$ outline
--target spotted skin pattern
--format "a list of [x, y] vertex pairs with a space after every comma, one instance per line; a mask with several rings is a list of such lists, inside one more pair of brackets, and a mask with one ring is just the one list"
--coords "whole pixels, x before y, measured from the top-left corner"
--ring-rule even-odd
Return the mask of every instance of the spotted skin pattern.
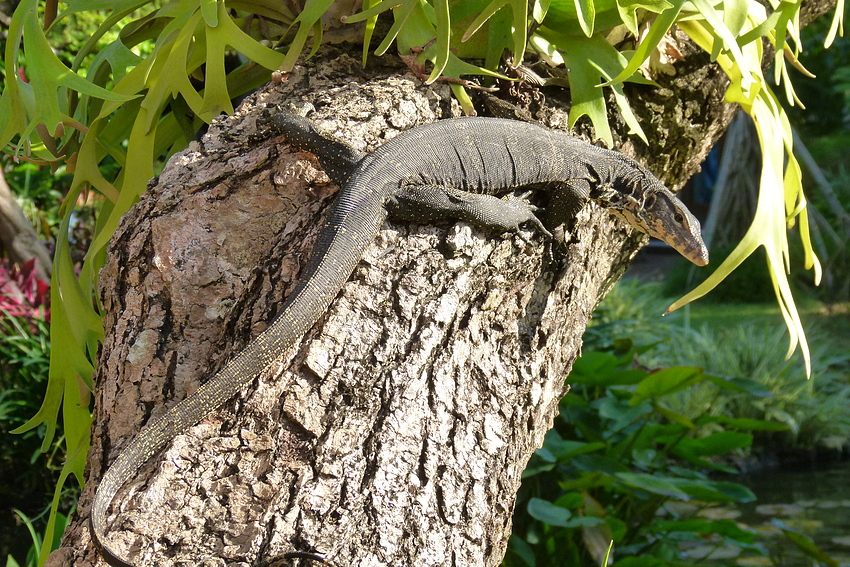
[[[91, 533], [104, 558], [113, 566], [126, 567], [134, 564], [110, 546], [106, 538], [108, 508], [118, 490], [177, 434], [186, 430], [241, 391], [310, 329], [337, 295], [388, 216], [412, 221], [432, 222], [444, 219], [464, 220], [502, 232], [517, 231], [526, 224], [544, 234], [568, 220], [589, 200], [594, 200], [641, 231], [661, 239], [699, 266], [709, 262], [698, 222], [675, 195], [639, 163], [617, 152], [597, 147], [563, 133], [530, 123], [498, 118], [473, 117], [439, 121], [404, 131], [368, 155], [318, 132], [310, 121], [278, 107], [266, 112], [264, 122], [270, 133], [283, 135], [292, 148], [313, 152], [331, 179], [341, 187], [298, 284], [269, 326], [195, 393], [146, 425], [106, 471], [97, 489], [91, 511]], [[521, 188], [542, 188], [549, 196], [543, 222], [534, 214], [536, 210], [515, 197], [498, 198]]]

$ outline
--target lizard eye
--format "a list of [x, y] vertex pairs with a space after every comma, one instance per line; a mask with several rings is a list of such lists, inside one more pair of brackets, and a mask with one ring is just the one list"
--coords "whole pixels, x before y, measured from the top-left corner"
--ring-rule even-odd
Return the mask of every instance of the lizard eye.
[[677, 213], [674, 215], [674, 219], [677, 223], [682, 224], [684, 220], [683, 214]]

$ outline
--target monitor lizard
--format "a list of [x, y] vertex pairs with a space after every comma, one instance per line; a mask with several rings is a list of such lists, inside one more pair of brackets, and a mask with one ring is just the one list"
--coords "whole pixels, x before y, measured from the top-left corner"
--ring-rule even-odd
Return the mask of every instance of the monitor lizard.
[[[170, 440], [241, 391], [313, 326], [337, 295], [388, 216], [409, 221], [432, 222], [443, 219], [459, 219], [502, 232], [517, 232], [524, 224], [550, 237], [550, 230], [569, 219], [591, 199], [643, 232], [662, 240], [698, 266], [709, 262], [699, 223], [678, 198], [642, 165], [618, 152], [595, 146], [563, 132], [551, 130], [536, 124], [500, 118], [473, 117], [444, 120], [406, 130], [368, 155], [319, 132], [310, 120], [278, 107], [266, 111], [262, 119], [269, 134], [283, 135], [292, 148], [313, 152], [332, 181], [341, 187], [299, 281], [271, 324], [197, 391], [142, 429], [105, 472], [94, 496], [90, 517], [91, 535], [108, 564], [125, 567], [133, 564], [124, 557], [105, 540], [107, 509], [119, 489]], [[535, 213], [539, 211], [517, 196], [499, 197], [515, 190], [537, 187], [550, 195], [542, 222]]]

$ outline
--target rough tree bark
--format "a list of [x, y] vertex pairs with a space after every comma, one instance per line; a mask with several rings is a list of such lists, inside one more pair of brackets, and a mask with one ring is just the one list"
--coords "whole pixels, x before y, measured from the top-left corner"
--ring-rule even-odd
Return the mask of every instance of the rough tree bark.
[[4, 252], [14, 263], [21, 265], [35, 257], [36, 270], [39, 278], [45, 281], [50, 282], [52, 266], [51, 256], [45, 245], [39, 238], [14, 196], [6, 181], [2, 170], [0, 170], [0, 252]]
[[[318, 551], [338, 565], [498, 565], [504, 555], [520, 473], [552, 422], [588, 318], [645, 239], [591, 204], [577, 217], [562, 254], [552, 255], [544, 239], [486, 234], [463, 223], [426, 226], [387, 223], [328, 312], [296, 347], [246, 392], [179, 437], [120, 493], [113, 506], [111, 541], [143, 565], [259, 565], [287, 551]], [[320, 128], [367, 150], [403, 129], [460, 113], [444, 84], [426, 87], [403, 70], [375, 60], [366, 71], [345, 53], [329, 49], [295, 71], [286, 83], [268, 87], [245, 102], [235, 116], [217, 120], [201, 141], [175, 156], [118, 228], [100, 282], [107, 331], [98, 365], [93, 443], [78, 515], [50, 564], [102, 565], [85, 523], [98, 477], [144, 423], [190, 393], [261, 330], [291, 288], [311, 248], [322, 214], [336, 191], [308, 154], [292, 154], [284, 142], [256, 133], [258, 107], [282, 101], [312, 103]], [[670, 188], [677, 189], [694, 173], [737, 109], [721, 103], [727, 80], [706, 56], [684, 41], [675, 76], [659, 78], [661, 88], [634, 87], [631, 94], [651, 138], [649, 148], [631, 139], [618, 138], [618, 148], [647, 164]], [[537, 116], [552, 127], [565, 127], [564, 92], [549, 91], [550, 107]]]

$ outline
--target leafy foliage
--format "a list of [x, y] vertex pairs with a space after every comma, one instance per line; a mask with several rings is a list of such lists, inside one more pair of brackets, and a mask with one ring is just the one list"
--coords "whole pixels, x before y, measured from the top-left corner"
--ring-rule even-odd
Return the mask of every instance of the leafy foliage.
[[806, 380], [801, 356], [782, 361], [776, 355], [782, 348], [782, 328], [774, 309], [754, 304], [709, 305], [693, 309], [688, 319], [681, 312], [658, 318], [665, 303], [660, 284], [623, 279], [599, 306], [584, 337], [585, 347], [591, 350], [626, 351], [632, 349], [632, 335], [650, 344], [653, 348], [641, 348], [641, 362], [650, 367], [666, 365], [694, 365], [714, 374], [726, 376], [729, 383], [740, 385], [752, 395], [744, 395], [733, 389], [719, 388], [708, 380], [667, 397], [666, 403], [676, 412], [693, 420], [704, 414], [730, 419], [749, 418], [775, 421], [786, 426], [779, 432], [759, 432], [755, 434], [754, 450], [758, 452], [811, 452], [821, 450], [839, 450], [850, 442], [850, 417], [846, 411], [850, 398], [850, 385], [847, 380], [850, 362], [845, 339], [847, 318], [837, 313], [807, 331], [813, 338], [812, 363], [818, 370], [817, 380]]
[[786, 430], [780, 433], [763, 434], [758, 443], [784, 452], [809, 451], [815, 448], [838, 450], [850, 444], [850, 415], [846, 412], [850, 401], [850, 386], [846, 378], [850, 362], [850, 355], [835, 351], [824, 332], [814, 329], [810, 330], [816, 345], [812, 352], [813, 359], [819, 369], [818, 380], [804, 380], [800, 360], [779, 361], [774, 355], [781, 346], [781, 329], [773, 324], [712, 329], [706, 326], [694, 330], [680, 329], [646, 357], [649, 364], [663, 360], [675, 364], [696, 364], [712, 372], [721, 372], [738, 380], [745, 379], [761, 392], [756, 396], [740, 396], [734, 391], [714, 389], [703, 384], [671, 400], [672, 407], [688, 415], [701, 412], [719, 415], [771, 420], [786, 425]]
[[[797, 81], [794, 85], [802, 100], [815, 103], [806, 108], [795, 106], [787, 109], [793, 123], [808, 144], [814, 139], [822, 136], [845, 135], [847, 127], [850, 123], [850, 37], [836, 37], [833, 45], [827, 50], [822, 43], [827, 34], [831, 23], [826, 19], [819, 19], [814, 21], [801, 31], [801, 38], [805, 52], [810, 55], [807, 59], [807, 69], [817, 77], [817, 81]], [[841, 163], [846, 157], [846, 151], [836, 155], [831, 159], [826, 155], [819, 155], [810, 147], [821, 166], [828, 167], [832, 164]], [[844, 161], [845, 168], [850, 164]]]
[[[714, 475], [735, 470], [729, 466], [741, 456], [788, 447], [846, 446], [849, 429], [846, 417], [848, 386], [846, 382], [847, 357], [826, 338], [814, 332], [813, 360], [821, 370], [817, 381], [804, 380], [801, 360], [777, 361], [774, 354], [781, 345], [781, 331], [776, 325], [733, 324], [720, 339], [713, 331], [690, 332], [682, 319], [658, 318], [665, 304], [658, 285], [624, 278], [599, 306], [585, 335], [586, 353], [567, 380], [574, 388], [561, 402], [561, 414], [525, 473], [505, 565], [607, 565], [600, 560], [604, 548], [613, 540], [615, 566], [650, 566], [704, 564], [694, 553], [703, 548], [739, 547], [760, 556], [772, 552], [757, 533], [716, 516], [715, 509], [748, 501], [751, 495]], [[803, 535], [783, 532], [791, 544], [810, 557], [822, 559], [827, 556]], [[722, 483], [711, 499], [696, 495], [697, 490], [717, 487], [703, 481]], [[645, 368], [663, 364], [696, 364], [715, 373], [691, 367]], [[653, 346], [635, 347], [630, 335], [653, 341]], [[771, 564], [785, 564], [770, 556]]]
[[[12, 507], [17, 506], [36, 513], [41, 512], [47, 504], [43, 497], [55, 481], [55, 472], [64, 456], [58, 444], [52, 444], [47, 458], [40, 455], [45, 429], [29, 430], [22, 435], [10, 436], [9, 431], [22, 424], [38, 409], [47, 379], [50, 348], [46, 322], [49, 318], [47, 284], [36, 277], [33, 261], [20, 268], [0, 264], [0, 435], [5, 436], [0, 451], [0, 522], [3, 548], [13, 543]], [[18, 511], [18, 515], [34, 535], [34, 527], [23, 513]], [[26, 563], [34, 566], [38, 550]]]
[[[27, 529], [33, 544], [27, 552], [25, 563], [21, 564], [11, 555], [7, 556], [6, 567], [37, 567], [39, 564], [39, 552], [44, 545], [43, 539], [36, 529], [34, 520], [28, 517], [24, 513], [19, 510], [15, 510], [16, 515]], [[55, 532], [54, 539], [50, 548], [57, 549], [60, 545], [61, 535], [68, 523], [68, 516], [61, 514], [57, 514], [57, 522], [58, 528]]]
[[[690, 367], [675, 367], [652, 372], [633, 366], [632, 361], [639, 351], [632, 350], [618, 355], [592, 351], [577, 360], [569, 380], [574, 389], [562, 400], [560, 416], [527, 468], [518, 500], [514, 531], [505, 565], [599, 565], [611, 540], [614, 544], [615, 565], [645, 565], [644, 558], [652, 557], [656, 566], [681, 564], [683, 544], [711, 538], [717, 543], [727, 542], [756, 551], [755, 534], [740, 528], [730, 520], [711, 520], [698, 512], [720, 504], [752, 501], [755, 495], [739, 484], [712, 479], [704, 470], [735, 472], [723, 459], [749, 448], [753, 430], [778, 431], [785, 425], [759, 420], [727, 420], [705, 413], [693, 419], [672, 410], [668, 401], [676, 393], [704, 383], [740, 393], [751, 393], [746, 385]], [[692, 513], [684, 514], [673, 502], [695, 503]]]
[[72, 178], [59, 172], [52, 172], [47, 168], [43, 168], [28, 162], [22, 162], [5, 172], [8, 185], [14, 189], [16, 198], [29, 221], [35, 228], [41, 239], [51, 242], [61, 222], [58, 212], [58, 205]]

